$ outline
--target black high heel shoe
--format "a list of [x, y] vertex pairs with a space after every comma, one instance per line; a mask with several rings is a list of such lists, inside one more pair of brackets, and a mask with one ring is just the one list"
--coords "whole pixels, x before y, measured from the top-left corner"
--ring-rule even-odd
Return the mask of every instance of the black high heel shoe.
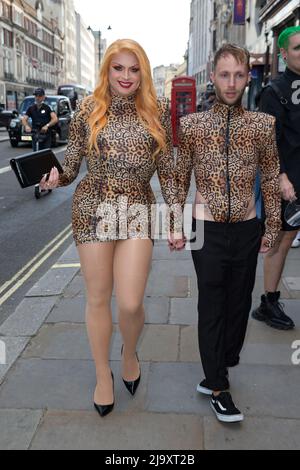
[[[102, 405], [94, 403], [94, 406], [97, 411], [100, 415], [102, 417], [106, 416], [107, 415], [113, 410], [114, 406], [114, 401], [112, 404], [106, 405]], [[112, 372], [111, 373], [113, 384], [113, 395], [114, 393], [114, 376]]]
[[[132, 381], [126, 381], [123, 377], [122, 379], [124, 383], [125, 386], [132, 396], [134, 396], [139, 385], [141, 377], [141, 370], [140, 368], [140, 373], [138, 378], [136, 380]], [[121, 352], [121, 356], [122, 356], [124, 345], [122, 345]], [[136, 352], [136, 356], [139, 363], [139, 359], [137, 354]]]

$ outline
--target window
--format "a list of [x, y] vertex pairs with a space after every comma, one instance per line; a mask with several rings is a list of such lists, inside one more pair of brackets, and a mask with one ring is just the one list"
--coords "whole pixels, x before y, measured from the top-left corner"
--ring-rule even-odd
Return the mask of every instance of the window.
[[267, 0], [257, 0], [256, 8], [262, 9], [267, 3]]
[[5, 18], [10, 19], [11, 19], [11, 14], [12, 10], [10, 4], [9, 6], [6, 2], [2, 2], [2, 14]]
[[60, 115], [61, 114], [65, 111], [71, 112], [70, 111], [69, 105], [67, 100], [61, 100], [59, 103], [59, 107], [58, 111]]
[[39, 59], [38, 58], [38, 46], [37, 46], [33, 44], [28, 41], [26, 41], [25, 44], [25, 51], [27, 55], [31, 58]]
[[17, 76], [20, 80], [22, 77], [22, 59], [21, 55], [17, 54]]
[[3, 66], [4, 72], [8, 73], [9, 71], [9, 67], [8, 58], [4, 57], [3, 60]]
[[54, 58], [53, 54], [47, 51], [43, 50], [43, 62], [48, 63], [46, 64], [54, 65]]
[[214, 20], [217, 20], [218, 14], [218, 8], [216, 2], [214, 2]]
[[3, 29], [3, 38], [2, 43], [4, 46], [12, 48], [13, 46], [13, 33], [10, 31], [9, 31], [4, 28]]
[[17, 25], [22, 26], [23, 26], [23, 13], [15, 9], [14, 10], [14, 21]]
[[27, 18], [24, 18], [24, 27], [27, 32], [32, 35], [36, 37], [37, 37], [37, 25], [33, 22]]
[[44, 29], [43, 31], [43, 41], [50, 46], [53, 47], [53, 39], [52, 35], [47, 32]]
[[217, 49], [217, 33], [214, 29], [213, 34], [213, 51], [214, 53]]

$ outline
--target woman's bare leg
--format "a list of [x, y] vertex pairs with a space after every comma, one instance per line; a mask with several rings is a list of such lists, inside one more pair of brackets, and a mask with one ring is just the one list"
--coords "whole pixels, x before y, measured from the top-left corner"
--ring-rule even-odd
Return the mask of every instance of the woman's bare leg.
[[124, 344], [124, 349], [122, 359], [122, 376], [125, 380], [130, 381], [136, 380], [140, 373], [137, 359], [135, 354], [138, 340], [144, 325], [145, 316], [143, 304], [145, 289], [151, 265], [153, 245], [150, 239], [129, 239], [131, 240], [118, 241], [116, 246], [114, 260], [114, 274], [115, 288], [119, 312], [119, 324]]
[[111, 372], [109, 361], [110, 344], [112, 333], [111, 297], [113, 288], [113, 261], [115, 246], [115, 242], [104, 242], [79, 245], [78, 250], [80, 258], [82, 272], [84, 277], [87, 297], [86, 316], [86, 322], [88, 335], [91, 349], [96, 368], [97, 384], [94, 397], [94, 403], [102, 405], [107, 405], [113, 403], [113, 390]]

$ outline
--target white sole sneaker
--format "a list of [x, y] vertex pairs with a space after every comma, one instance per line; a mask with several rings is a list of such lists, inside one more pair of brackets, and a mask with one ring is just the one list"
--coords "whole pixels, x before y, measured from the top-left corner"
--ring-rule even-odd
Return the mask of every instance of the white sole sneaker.
[[244, 420], [244, 416], [242, 413], [234, 415], [227, 415], [219, 414], [215, 409], [211, 402], [210, 404], [212, 409], [216, 415], [217, 419], [222, 422], [229, 423], [240, 422]]
[[198, 392], [205, 395], [210, 396], [212, 395], [213, 391], [207, 388], [202, 386], [199, 384], [198, 384], [196, 389], [197, 391]]

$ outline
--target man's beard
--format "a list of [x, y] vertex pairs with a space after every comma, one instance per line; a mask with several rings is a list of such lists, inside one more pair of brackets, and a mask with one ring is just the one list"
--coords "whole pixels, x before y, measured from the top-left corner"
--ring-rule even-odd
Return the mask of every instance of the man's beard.
[[[241, 91], [234, 102], [230, 102], [226, 101], [226, 97], [224, 95], [222, 96], [222, 94], [218, 88], [216, 86], [216, 95], [219, 102], [226, 105], [231, 106], [237, 106], [241, 105], [243, 97], [246, 87]], [[224, 96], [224, 99], [223, 97]]]
[[42, 102], [36, 101], [35, 103], [39, 110], [42, 106], [43, 104], [43, 100]]

